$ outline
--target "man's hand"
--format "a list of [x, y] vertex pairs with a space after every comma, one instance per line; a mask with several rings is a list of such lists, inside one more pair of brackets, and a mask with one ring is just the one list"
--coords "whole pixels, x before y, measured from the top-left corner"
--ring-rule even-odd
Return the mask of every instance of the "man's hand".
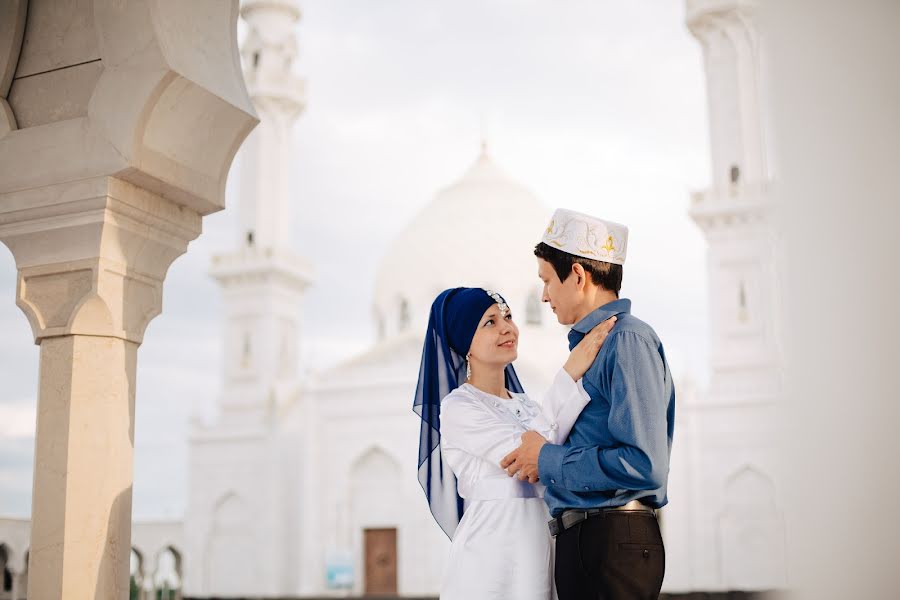
[[538, 467], [538, 459], [541, 449], [548, 441], [537, 432], [530, 430], [522, 434], [522, 444], [515, 450], [502, 459], [500, 466], [506, 470], [509, 476], [517, 476], [522, 480], [526, 480], [533, 484], [539, 480]]

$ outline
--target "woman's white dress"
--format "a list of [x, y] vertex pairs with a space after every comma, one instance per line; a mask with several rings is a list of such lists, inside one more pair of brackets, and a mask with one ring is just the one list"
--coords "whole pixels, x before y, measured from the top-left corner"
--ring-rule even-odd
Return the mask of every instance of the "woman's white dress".
[[464, 384], [449, 394], [441, 403], [441, 454], [457, 477], [459, 495], [466, 501], [464, 515], [454, 534], [440, 597], [444, 600], [550, 600], [553, 596], [553, 549], [548, 527], [549, 513], [543, 498], [544, 486], [511, 478], [499, 465], [501, 459], [520, 445], [522, 432], [535, 430], [553, 443], [562, 443], [589, 399], [580, 382], [576, 382], [563, 370], [559, 371], [541, 406], [523, 394], [511, 394], [512, 399], [504, 399], [484, 392], [469, 384]]

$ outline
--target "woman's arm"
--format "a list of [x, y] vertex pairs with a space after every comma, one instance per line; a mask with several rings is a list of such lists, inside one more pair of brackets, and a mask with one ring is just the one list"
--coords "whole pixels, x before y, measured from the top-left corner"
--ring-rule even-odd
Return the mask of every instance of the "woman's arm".
[[590, 402], [590, 397], [584, 389], [580, 379], [576, 382], [564, 369], [560, 369], [544, 397], [541, 407], [541, 411], [548, 424], [547, 428], [542, 427], [536, 430], [553, 444], [562, 444], [567, 438], [572, 427], [583, 409]]
[[456, 390], [441, 403], [440, 430], [442, 438], [448, 445], [496, 464], [507, 454], [519, 445], [521, 434], [526, 430], [512, 420], [505, 420], [499, 417], [480, 401]]
[[562, 444], [567, 438], [572, 427], [590, 398], [581, 383], [581, 379], [594, 362], [602, 345], [616, 321], [615, 316], [594, 327], [574, 348], [562, 369], [558, 372], [550, 388], [545, 395], [542, 405], [542, 413], [551, 426], [549, 432], [538, 431], [553, 444]]

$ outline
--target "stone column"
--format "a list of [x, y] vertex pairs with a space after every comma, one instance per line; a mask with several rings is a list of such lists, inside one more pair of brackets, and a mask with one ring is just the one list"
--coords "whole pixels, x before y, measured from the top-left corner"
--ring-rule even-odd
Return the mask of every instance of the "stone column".
[[[162, 284], [169, 265], [200, 232], [202, 217], [132, 184], [113, 177], [101, 177], [34, 190], [29, 195], [0, 196], [0, 238], [13, 251], [19, 272], [17, 302], [30, 321], [41, 354], [36, 440], [30, 592], [32, 598], [60, 598], [69, 590], [97, 590], [97, 597], [124, 597], [127, 593], [130, 536], [132, 467], [137, 350], [148, 322], [161, 311]], [[26, 211], [6, 210], [17, 204], [31, 206]]]
[[148, 324], [162, 309], [162, 286], [169, 265], [201, 231], [202, 216], [223, 209], [225, 181], [235, 152], [257, 120], [243, 82], [236, 42], [238, 0], [96, 0], [80, 2], [32, 2], [13, 0], [0, 3], [0, 240], [10, 248], [18, 269], [17, 305], [25, 312], [40, 348], [40, 363], [28, 594], [29, 600], [128, 598], [137, 349]]

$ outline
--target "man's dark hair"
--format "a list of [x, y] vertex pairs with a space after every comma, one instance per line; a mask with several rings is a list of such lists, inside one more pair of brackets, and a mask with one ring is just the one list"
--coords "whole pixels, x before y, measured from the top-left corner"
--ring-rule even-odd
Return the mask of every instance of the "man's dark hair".
[[614, 264], [573, 255], [541, 242], [535, 246], [534, 255], [550, 263], [560, 280], [564, 281], [571, 273], [572, 266], [576, 263], [580, 264], [586, 272], [590, 273], [592, 282], [601, 287], [618, 295], [621, 288], [623, 273], [622, 265]]

